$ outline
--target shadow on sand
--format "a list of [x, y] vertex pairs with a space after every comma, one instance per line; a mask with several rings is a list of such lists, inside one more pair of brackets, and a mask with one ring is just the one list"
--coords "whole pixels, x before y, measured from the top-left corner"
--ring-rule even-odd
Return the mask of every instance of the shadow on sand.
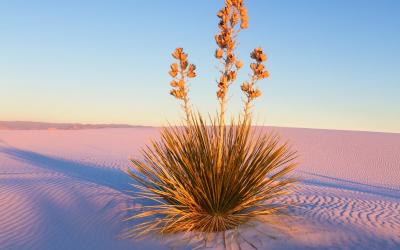
[[301, 171], [300, 173], [305, 174], [307, 178], [303, 178], [301, 182], [307, 185], [311, 185], [325, 187], [340, 189], [359, 192], [370, 194], [383, 196], [389, 198], [400, 199], [400, 191], [394, 188], [390, 188], [373, 185], [366, 184], [349, 180], [332, 177], [327, 176], [318, 174], [305, 172]]
[[42, 169], [59, 173], [69, 177], [75, 178], [84, 181], [103, 186], [108, 187], [114, 190], [125, 194], [129, 194], [128, 190], [132, 190], [132, 186], [128, 185], [134, 181], [126, 174], [122, 171], [117, 169], [105, 168], [90, 164], [86, 164], [49, 156], [30, 151], [9, 147], [0, 147], [0, 152], [1, 152], [19, 161], [26, 162], [36, 167], [42, 168]]
[[[46, 155], [31, 151], [16, 148], [0, 143], [0, 153], [17, 161], [26, 163], [50, 173], [57, 173], [77, 181], [108, 188], [111, 190], [98, 189], [94, 194], [88, 195], [73, 191], [74, 199], [60, 206], [60, 201], [64, 197], [49, 196], [47, 192], [39, 193], [33, 186], [32, 190], [24, 178], [21, 182], [17, 176], [18, 185], [28, 187], [25, 194], [34, 197], [38, 209], [37, 213], [42, 214], [46, 219], [43, 226], [46, 230], [39, 230], [40, 232], [32, 235], [18, 232], [18, 228], [12, 231], [14, 237], [5, 242], [0, 238], [0, 246], [5, 245], [5, 249], [54, 249], [54, 246], [58, 249], [165, 249], [155, 241], [142, 241], [133, 243], [129, 240], [121, 240], [121, 234], [137, 222], [121, 222], [121, 220], [136, 211], [125, 211], [121, 209], [136, 205], [145, 204], [128, 197], [132, 195], [132, 191], [137, 191], [129, 184], [134, 182], [129, 176], [119, 169], [113, 169], [92, 164], [82, 163]], [[90, 198], [94, 196], [95, 200], [100, 197], [101, 202], [94, 206]], [[68, 193], [69, 185], [62, 185], [58, 188]], [[70, 209], [76, 201], [78, 202], [79, 209]], [[86, 225], [78, 219], [91, 221]], [[8, 180], [16, 177], [7, 177]], [[5, 181], [3, 185], [9, 185]], [[26, 226], [36, 226], [32, 224]]]

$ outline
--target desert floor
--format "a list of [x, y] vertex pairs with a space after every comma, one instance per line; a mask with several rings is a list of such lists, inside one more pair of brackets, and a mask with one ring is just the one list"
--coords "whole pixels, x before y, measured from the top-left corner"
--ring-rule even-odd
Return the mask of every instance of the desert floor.
[[[42, 130], [0, 130], [0, 249], [165, 249], [158, 239], [138, 241], [120, 239], [121, 234], [130, 224], [122, 221], [124, 214], [123, 209], [134, 204], [128, 193], [130, 180], [123, 172], [130, 166], [129, 158], [140, 157], [139, 148], [158, 136], [158, 129], [151, 128], [59, 130], [52, 131]], [[290, 234], [277, 235], [276, 239], [266, 238], [254, 238], [254, 244], [260, 241], [260, 249], [400, 249], [400, 134], [305, 129], [267, 128], [276, 130], [286, 139], [290, 140], [301, 156], [301, 164], [296, 173], [302, 180], [295, 193], [285, 199], [298, 201], [298, 207], [289, 209], [289, 213], [297, 216], [290, 224]]]

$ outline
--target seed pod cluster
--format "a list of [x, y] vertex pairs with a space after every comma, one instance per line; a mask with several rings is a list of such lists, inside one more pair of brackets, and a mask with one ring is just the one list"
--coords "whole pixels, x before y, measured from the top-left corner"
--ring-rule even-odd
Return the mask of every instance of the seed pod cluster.
[[261, 48], [257, 48], [253, 50], [250, 55], [252, 59], [253, 59], [257, 62], [251, 64], [250, 66], [253, 71], [254, 77], [255, 75], [257, 79], [263, 79], [268, 77], [269, 75], [269, 73], [265, 68], [263, 64], [263, 62], [267, 60], [267, 58], [266, 54], [264, 54]]
[[[219, 21], [218, 25], [220, 32], [214, 37], [218, 47], [215, 52], [215, 57], [218, 59], [222, 59], [224, 64], [225, 68], [218, 82], [218, 86], [217, 97], [223, 102], [229, 86], [236, 79], [237, 71], [244, 65], [235, 56], [234, 51], [236, 43], [234, 36], [241, 29], [247, 28], [247, 13], [246, 9], [243, 5], [243, 0], [225, 0], [225, 6], [217, 14]], [[240, 23], [240, 28], [235, 29], [235, 26]], [[236, 70], [233, 69], [234, 66]]]
[[247, 10], [244, 6], [243, 4], [243, 0], [226, 0], [225, 2], [226, 6], [231, 6], [235, 7], [237, 11], [234, 12], [231, 18], [231, 22], [236, 24], [237, 23], [239, 22], [239, 16], [240, 18], [240, 25], [241, 29], [245, 29], [248, 27], [248, 23]]
[[261, 96], [261, 91], [257, 88], [254, 86], [257, 81], [265, 78], [269, 77], [269, 73], [265, 68], [264, 64], [263, 63], [267, 60], [267, 56], [266, 55], [261, 48], [256, 48], [251, 52], [250, 57], [255, 60], [255, 63], [250, 63], [250, 69], [251, 67], [253, 73], [251, 78], [251, 82], [244, 82], [241, 86], [241, 90], [243, 91], [247, 98], [247, 103], [249, 103], [256, 98], [260, 96]]
[[249, 82], [245, 82], [241, 85], [241, 89], [245, 94], [250, 101], [260, 96], [261, 96], [261, 92], [258, 88], [254, 88], [254, 85], [252, 84], [247, 83]]
[[197, 67], [193, 64], [189, 64], [187, 60], [188, 56], [183, 50], [182, 48], [176, 48], [172, 54], [173, 58], [179, 62], [170, 64], [170, 69], [169, 74], [173, 79], [170, 84], [173, 89], [169, 93], [175, 97], [175, 98], [184, 100], [187, 96], [186, 78], [194, 78], [196, 75], [195, 71]]

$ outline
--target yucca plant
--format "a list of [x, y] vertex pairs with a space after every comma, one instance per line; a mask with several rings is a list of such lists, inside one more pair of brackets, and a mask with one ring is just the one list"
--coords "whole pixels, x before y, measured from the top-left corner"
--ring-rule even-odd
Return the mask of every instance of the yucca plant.
[[196, 66], [188, 63], [188, 55], [179, 47], [171, 55], [178, 61], [172, 64], [169, 74], [173, 77], [171, 94], [182, 101], [185, 115], [185, 122], [183, 126], [169, 126], [161, 129], [161, 137], [143, 150], [143, 160], [132, 160], [133, 168], [127, 172], [135, 182], [132, 186], [137, 190], [134, 194], [134, 198], [148, 200], [148, 203], [126, 220], [137, 220], [141, 222], [126, 232], [127, 237], [138, 237], [151, 234], [198, 233], [206, 235], [234, 230], [247, 223], [265, 216], [278, 213], [291, 204], [277, 203], [276, 199], [290, 192], [289, 186], [296, 180], [287, 175], [296, 165], [296, 153], [285, 143], [280, 142], [279, 136], [251, 127], [251, 103], [262, 94], [256, 86], [257, 81], [268, 77], [269, 73], [265, 69], [264, 64], [266, 57], [261, 48], [254, 49], [249, 56], [256, 61], [250, 65], [252, 71], [249, 81], [242, 84], [241, 89], [245, 94], [244, 111], [236, 120], [232, 119], [229, 125], [225, 125], [225, 115], [226, 97], [230, 86], [235, 82], [237, 73], [243, 64], [236, 58], [234, 51], [237, 45], [236, 37], [240, 30], [247, 28], [247, 13], [242, 0], [226, 0], [224, 8], [218, 12], [220, 33], [214, 37], [218, 46], [214, 56], [222, 62], [221, 76], [218, 82], [217, 98], [221, 107], [216, 118], [210, 118], [205, 121], [200, 114], [191, 112], [189, 103], [187, 81], [196, 76]]

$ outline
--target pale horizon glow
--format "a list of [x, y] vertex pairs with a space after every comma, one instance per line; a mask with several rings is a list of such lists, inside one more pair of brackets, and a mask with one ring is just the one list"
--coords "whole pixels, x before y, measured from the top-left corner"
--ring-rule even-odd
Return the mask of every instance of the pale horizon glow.
[[[195, 1], [185, 4], [178, 0], [166, 1], [123, 2], [101, 1], [56, 1], [30, 2], [17, 0], [0, 2], [0, 120], [72, 123], [116, 123], [158, 126], [171, 122], [176, 124], [183, 115], [176, 100], [168, 94], [170, 78], [167, 72], [172, 60], [170, 54], [175, 47], [183, 47], [189, 54], [189, 60], [197, 65], [199, 77], [192, 81], [190, 96], [193, 106], [204, 114], [216, 112], [218, 105], [215, 95], [216, 90], [217, 62], [213, 56], [216, 47], [213, 37], [217, 30], [217, 19], [215, 14], [224, 1]], [[272, 76], [259, 84], [263, 94], [255, 104], [254, 115], [258, 125], [391, 132], [400, 132], [400, 15], [400, 2], [395, 0], [353, 1], [302, 1], [286, 0], [282, 1], [247, 1], [249, 17], [249, 28], [240, 34], [238, 56], [246, 64], [239, 74], [239, 81], [230, 89], [228, 109], [229, 114], [236, 114], [242, 110], [239, 83], [247, 78], [250, 51], [255, 47], [262, 46], [269, 58], [266, 64]]]

